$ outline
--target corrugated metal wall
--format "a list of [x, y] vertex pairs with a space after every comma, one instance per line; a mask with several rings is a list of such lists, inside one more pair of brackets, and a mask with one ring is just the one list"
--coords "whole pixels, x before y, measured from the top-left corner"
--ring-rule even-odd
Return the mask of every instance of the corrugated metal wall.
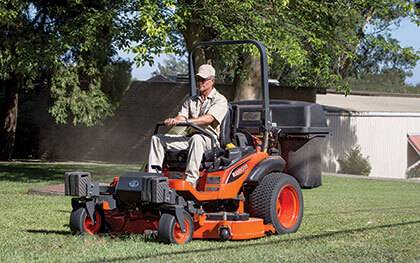
[[407, 133], [420, 133], [420, 113], [369, 113], [357, 112], [359, 113], [342, 114], [327, 113], [327, 122], [332, 131], [332, 136], [328, 137], [323, 146], [323, 171], [328, 172], [336, 172], [340, 169], [337, 160], [353, 147], [360, 145], [363, 156], [368, 156], [372, 168], [370, 176], [378, 177], [399, 178], [406, 178], [408, 148]]

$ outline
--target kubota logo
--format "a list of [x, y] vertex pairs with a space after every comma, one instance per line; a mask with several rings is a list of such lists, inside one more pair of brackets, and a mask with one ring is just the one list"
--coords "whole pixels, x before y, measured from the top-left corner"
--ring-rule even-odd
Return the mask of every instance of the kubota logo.
[[134, 188], [138, 187], [139, 185], [139, 181], [137, 180], [133, 180], [128, 183], [129, 187]]
[[245, 164], [239, 167], [235, 170], [232, 173], [232, 177], [236, 177], [243, 174], [248, 168], [248, 166], [245, 162]]

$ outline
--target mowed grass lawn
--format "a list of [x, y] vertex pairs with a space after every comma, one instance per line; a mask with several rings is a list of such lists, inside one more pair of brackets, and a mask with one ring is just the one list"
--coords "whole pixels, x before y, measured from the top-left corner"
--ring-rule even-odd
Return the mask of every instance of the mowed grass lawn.
[[271, 262], [275, 261], [310, 262], [411, 262], [420, 260], [420, 184], [341, 178], [324, 176], [322, 187], [310, 190], [304, 190], [305, 211], [301, 227], [297, 233], [283, 236], [272, 236], [250, 241], [232, 241], [228, 242], [196, 240], [186, 245], [164, 245], [140, 235], [110, 236], [72, 236], [69, 231], [68, 224], [71, 209], [69, 196], [43, 196], [27, 194], [28, 189], [38, 186], [62, 182], [63, 172], [70, 170], [87, 170], [93, 172], [96, 179], [111, 178], [123, 171], [140, 169], [135, 165], [43, 164], [4, 164], [0, 165], [0, 262], [47, 262], [174, 262]]

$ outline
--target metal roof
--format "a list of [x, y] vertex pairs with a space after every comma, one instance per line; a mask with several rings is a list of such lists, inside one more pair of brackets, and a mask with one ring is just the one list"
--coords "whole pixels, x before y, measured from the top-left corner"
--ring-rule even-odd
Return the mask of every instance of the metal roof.
[[398, 113], [420, 113], [420, 97], [397, 97], [375, 96], [350, 95], [346, 96], [341, 94], [330, 94], [317, 94], [316, 98], [316, 102], [327, 107], [325, 107], [327, 111], [335, 111], [362, 112], [372, 112], [379, 113], [377, 112]]
[[420, 135], [412, 135], [408, 134], [408, 136], [407, 134], [408, 140], [410, 144], [416, 152], [420, 155]]

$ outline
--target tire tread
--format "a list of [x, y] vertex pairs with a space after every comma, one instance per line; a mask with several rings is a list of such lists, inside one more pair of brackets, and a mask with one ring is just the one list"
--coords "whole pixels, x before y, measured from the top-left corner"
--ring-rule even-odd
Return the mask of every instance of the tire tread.
[[[249, 202], [250, 215], [254, 217], [262, 218], [264, 220], [264, 224], [273, 224], [278, 234], [296, 232], [300, 225], [303, 214], [303, 199], [300, 187], [296, 179], [289, 175], [282, 173], [270, 173], [265, 176], [260, 183], [254, 190], [250, 195]], [[272, 214], [275, 209], [273, 209], [273, 205], [275, 208], [278, 192], [281, 186], [284, 185], [285, 181], [295, 186], [298, 191], [300, 206], [301, 211], [297, 222], [294, 227], [288, 229], [284, 229], [276, 219], [276, 215]], [[273, 222], [273, 219], [277, 221]]]

